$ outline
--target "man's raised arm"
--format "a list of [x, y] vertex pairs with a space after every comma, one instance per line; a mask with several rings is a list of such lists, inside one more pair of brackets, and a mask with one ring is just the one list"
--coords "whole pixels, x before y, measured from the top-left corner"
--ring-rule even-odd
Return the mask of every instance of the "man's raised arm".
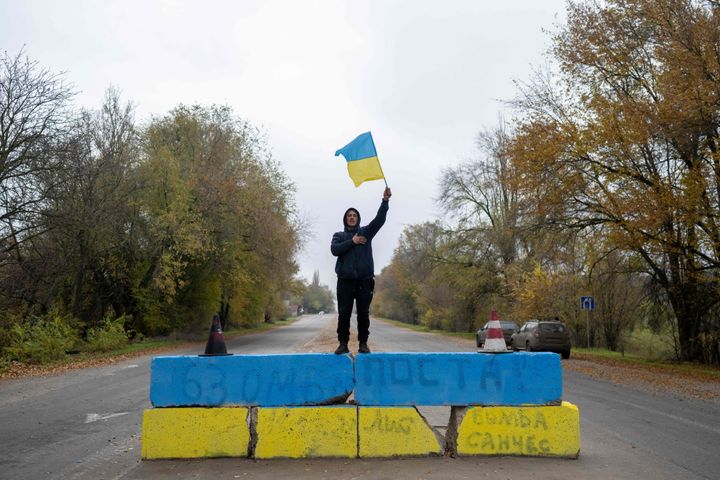
[[365, 233], [368, 238], [372, 239], [375, 235], [384, 224], [386, 219], [386, 215], [389, 208], [389, 199], [392, 195], [391, 191], [387, 186], [384, 192], [382, 201], [375, 218], [369, 223], [365, 229]]

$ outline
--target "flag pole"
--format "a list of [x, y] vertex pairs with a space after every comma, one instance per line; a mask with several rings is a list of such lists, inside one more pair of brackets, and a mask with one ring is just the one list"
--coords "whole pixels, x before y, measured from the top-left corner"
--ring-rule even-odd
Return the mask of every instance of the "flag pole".
[[383, 178], [386, 188], [389, 188], [381, 164], [378, 157], [378, 165], [383, 176]]

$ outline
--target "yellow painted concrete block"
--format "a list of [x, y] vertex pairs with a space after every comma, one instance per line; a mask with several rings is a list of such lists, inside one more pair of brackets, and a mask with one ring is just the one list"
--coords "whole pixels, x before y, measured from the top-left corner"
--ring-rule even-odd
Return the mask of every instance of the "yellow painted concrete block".
[[359, 429], [359, 457], [366, 457], [423, 456], [434, 454], [442, 454], [444, 450], [437, 436], [414, 407], [359, 407], [358, 415]]
[[357, 457], [357, 409], [353, 406], [319, 406], [315, 407], [257, 408], [257, 442], [255, 450], [255, 458], [264, 459], [280, 457], [287, 458], [336, 457]]
[[561, 406], [493, 407], [472, 407], [468, 409], [458, 429], [457, 446], [457, 453], [461, 455], [510, 455], [533, 456], [551, 456], [577, 458], [580, 450], [580, 421], [578, 408], [574, 405], [563, 401]]
[[142, 459], [177, 458], [226, 457], [247, 457], [250, 437], [248, 422], [248, 408], [158, 408], [145, 410], [143, 417], [142, 436]]

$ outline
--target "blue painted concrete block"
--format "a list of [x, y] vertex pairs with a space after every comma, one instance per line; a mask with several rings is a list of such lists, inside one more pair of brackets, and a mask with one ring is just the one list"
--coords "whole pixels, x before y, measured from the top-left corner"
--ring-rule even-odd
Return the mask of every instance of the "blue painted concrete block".
[[373, 353], [369, 355], [359, 355], [355, 360], [355, 399], [358, 405], [382, 406], [421, 405], [543, 405], [553, 402], [560, 402], [562, 395], [562, 375], [559, 355], [547, 352], [530, 353], [518, 352], [497, 354], [471, 353]]
[[320, 354], [284, 354], [279, 355], [187, 356], [162, 356], [153, 358], [151, 368], [150, 400], [154, 407], [239, 405], [246, 406], [283, 406], [320, 405], [344, 402], [353, 390], [353, 361], [348, 355]]

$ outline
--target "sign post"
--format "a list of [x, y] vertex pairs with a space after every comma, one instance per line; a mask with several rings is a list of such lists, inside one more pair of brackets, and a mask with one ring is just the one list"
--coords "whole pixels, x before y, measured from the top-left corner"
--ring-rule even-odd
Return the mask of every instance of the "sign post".
[[595, 309], [595, 302], [594, 297], [590, 296], [580, 296], [581, 309], [586, 310], [587, 314], [586, 315], [586, 321], [587, 343], [587, 348], [590, 348], [590, 334], [589, 323], [590, 312]]

